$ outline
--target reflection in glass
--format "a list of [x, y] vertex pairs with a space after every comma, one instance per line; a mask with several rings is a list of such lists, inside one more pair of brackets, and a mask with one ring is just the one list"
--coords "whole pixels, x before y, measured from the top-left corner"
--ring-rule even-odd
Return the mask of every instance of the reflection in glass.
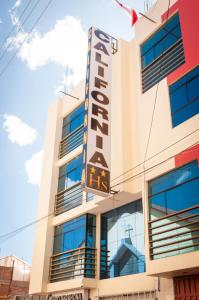
[[146, 41], [141, 45], [142, 65], [143, 69], [149, 65], [156, 59], [161, 56], [164, 52], [178, 41], [181, 37], [181, 33], [179, 16], [180, 15], [176, 14], [156, 32]]
[[197, 67], [189, 72], [169, 87], [170, 98], [170, 102], [172, 115], [172, 121], [173, 127], [174, 127], [189, 119], [195, 115], [199, 114], [199, 87], [198, 89], [199, 83], [199, 68], [197, 65]]
[[59, 172], [58, 191], [59, 192], [68, 188], [69, 188], [74, 185], [81, 181], [82, 165], [82, 155], [79, 155], [68, 163], [60, 168]]
[[142, 201], [139, 200], [108, 212], [102, 215], [101, 220], [101, 269], [100, 271], [101, 275], [101, 279], [122, 276], [124, 275], [140, 273], [145, 271], [144, 242], [144, 229], [142, 205]]
[[63, 123], [62, 135], [62, 139], [67, 136], [67, 135], [71, 133], [82, 125], [83, 125], [84, 121], [84, 115], [85, 111], [84, 107], [84, 103], [79, 106], [72, 112], [64, 118]]
[[184, 253], [199, 250], [199, 176], [198, 161], [193, 161], [186, 165], [149, 182], [149, 205], [150, 209], [149, 214], [150, 219], [149, 226], [149, 234], [151, 258], [154, 259], [181, 254]]

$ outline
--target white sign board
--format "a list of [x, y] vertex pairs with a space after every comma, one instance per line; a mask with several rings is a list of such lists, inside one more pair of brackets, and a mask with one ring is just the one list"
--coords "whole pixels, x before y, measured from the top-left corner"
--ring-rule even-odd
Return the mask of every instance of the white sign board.
[[89, 31], [88, 56], [86, 80], [85, 103], [85, 111], [86, 111], [84, 124], [85, 128], [84, 139], [83, 162], [83, 168], [82, 177], [83, 189], [89, 192], [103, 196], [110, 193], [110, 170], [111, 138], [110, 131], [111, 109], [111, 84], [112, 70], [111, 66], [112, 56], [112, 38], [108, 35], [100, 30], [92, 27]]

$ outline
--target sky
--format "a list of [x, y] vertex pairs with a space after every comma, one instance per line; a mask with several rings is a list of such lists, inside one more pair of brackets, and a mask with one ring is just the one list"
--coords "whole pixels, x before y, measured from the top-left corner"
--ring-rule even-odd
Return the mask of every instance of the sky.
[[[59, 91], [64, 90], [68, 92], [85, 77], [87, 53], [87, 30], [92, 26], [99, 28], [114, 37], [129, 40], [133, 39], [134, 31], [130, 24], [130, 20], [124, 11], [112, 0], [0, 0], [0, 163], [1, 167], [0, 178], [1, 186], [0, 209], [0, 256], [15, 255], [31, 264], [35, 226], [31, 226], [15, 235], [10, 235], [4, 238], [2, 236], [36, 220], [37, 216], [39, 187], [43, 152], [43, 147], [48, 108], [50, 104], [62, 96]], [[138, 12], [144, 12], [144, 0], [123, 0], [122, 3], [134, 9]]]

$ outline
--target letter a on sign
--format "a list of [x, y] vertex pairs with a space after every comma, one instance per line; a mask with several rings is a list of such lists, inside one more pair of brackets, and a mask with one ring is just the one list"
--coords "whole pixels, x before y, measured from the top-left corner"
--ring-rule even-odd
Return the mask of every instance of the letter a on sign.
[[83, 161], [82, 182], [83, 188], [85, 191], [104, 196], [110, 193], [110, 155], [111, 151], [110, 138], [111, 102], [111, 80], [112, 42], [112, 38], [108, 35], [100, 30], [92, 27], [89, 31], [87, 68], [86, 77], [85, 102], [84, 142], [83, 151]]

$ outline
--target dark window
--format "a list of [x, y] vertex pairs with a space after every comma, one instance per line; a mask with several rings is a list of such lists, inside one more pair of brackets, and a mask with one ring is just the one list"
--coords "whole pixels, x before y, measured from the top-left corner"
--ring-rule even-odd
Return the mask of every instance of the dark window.
[[176, 82], [169, 87], [170, 99], [172, 119], [172, 123], [173, 127], [174, 127], [180, 124], [190, 118], [199, 113], [199, 69], [198, 65], [195, 69], [188, 73]]
[[65, 165], [60, 168], [59, 171], [58, 192], [68, 189], [74, 185], [75, 185], [81, 181], [82, 165], [82, 155], [79, 155], [74, 159], [69, 162]]
[[83, 143], [84, 125], [84, 116], [85, 112], [84, 103], [83, 103], [67, 116], [64, 118], [63, 122], [62, 135], [62, 139], [60, 143], [59, 156], [59, 158], [61, 158], [72, 151]]
[[184, 62], [184, 53], [181, 34], [179, 15], [177, 14], [172, 17], [155, 33], [141, 45], [141, 57], [142, 71], [142, 75], [143, 93], [149, 89], [178, 67]]
[[180, 254], [183, 253], [198, 250], [199, 240], [197, 237], [199, 233], [199, 174], [198, 161], [193, 161], [193, 162], [172, 171], [160, 177], [149, 182], [149, 229], [150, 235], [149, 239], [151, 242], [151, 258], [153, 259]]
[[122, 276], [132, 274], [140, 273], [145, 271], [144, 241], [144, 226], [142, 205], [142, 201], [139, 200], [126, 205], [108, 212], [102, 215], [101, 220], [101, 250], [100, 269], [101, 279]]
[[96, 228], [96, 219], [94, 215], [87, 214], [55, 227], [53, 255], [51, 259], [50, 276], [50, 281], [53, 282], [77, 278], [78, 277], [82, 277], [95, 278], [96, 253], [95, 250]]
[[84, 103], [83, 103], [63, 119], [62, 140], [66, 136], [71, 133], [82, 125], [83, 125], [84, 121], [84, 114], [85, 110], [84, 107]]
[[89, 247], [95, 247], [95, 236], [96, 224], [95, 217], [94, 215], [90, 215], [88, 214], [72, 220], [59, 226], [55, 227], [54, 245], [53, 254], [56, 254], [75, 249], [88, 246]]

